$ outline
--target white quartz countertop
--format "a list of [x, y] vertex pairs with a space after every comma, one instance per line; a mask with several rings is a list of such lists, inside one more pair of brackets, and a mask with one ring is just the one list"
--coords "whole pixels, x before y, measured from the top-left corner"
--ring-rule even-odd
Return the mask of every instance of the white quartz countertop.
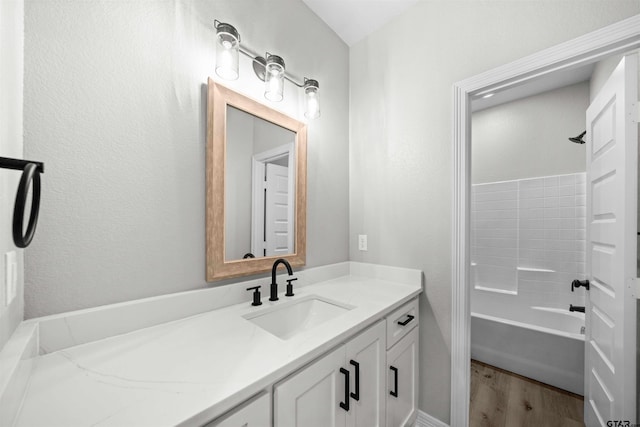
[[[200, 425], [218, 416], [344, 341], [351, 335], [373, 323], [421, 292], [420, 284], [405, 284], [377, 278], [349, 275], [328, 281], [295, 288], [295, 297], [285, 298], [280, 293], [280, 301], [268, 302], [268, 286], [263, 287], [263, 306], [253, 307], [247, 302], [218, 309], [194, 316], [67, 348], [35, 357], [23, 402], [15, 420], [15, 426], [137, 426]], [[355, 307], [334, 318], [287, 340], [282, 340], [247, 321], [241, 316], [310, 295], [315, 295]]]

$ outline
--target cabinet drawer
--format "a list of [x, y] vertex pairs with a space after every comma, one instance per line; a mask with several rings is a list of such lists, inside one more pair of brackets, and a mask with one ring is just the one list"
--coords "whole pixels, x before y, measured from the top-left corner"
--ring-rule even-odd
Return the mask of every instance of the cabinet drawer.
[[419, 324], [419, 319], [418, 298], [415, 298], [386, 317], [387, 327], [387, 340], [386, 345], [388, 350], [390, 348], [416, 326]]

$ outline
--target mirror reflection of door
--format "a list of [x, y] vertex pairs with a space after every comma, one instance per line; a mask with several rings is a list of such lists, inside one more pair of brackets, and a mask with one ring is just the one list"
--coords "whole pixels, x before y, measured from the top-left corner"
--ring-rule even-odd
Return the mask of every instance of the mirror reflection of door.
[[264, 216], [265, 220], [265, 231], [264, 235], [265, 243], [264, 254], [267, 256], [272, 256], [291, 253], [293, 249], [290, 245], [290, 232], [288, 216], [289, 203], [288, 184], [288, 167], [269, 163], [266, 165], [265, 196], [264, 200], [265, 204]]
[[[295, 211], [295, 133], [280, 126], [228, 105], [227, 110], [227, 125], [225, 179], [225, 260], [237, 260], [248, 258], [294, 254], [295, 229], [294, 225]], [[267, 181], [268, 174], [274, 175]], [[266, 194], [267, 190], [274, 194]]]
[[253, 161], [253, 199], [252, 208], [251, 253], [255, 256], [277, 256], [289, 254], [294, 252], [294, 172], [293, 143], [255, 155]]

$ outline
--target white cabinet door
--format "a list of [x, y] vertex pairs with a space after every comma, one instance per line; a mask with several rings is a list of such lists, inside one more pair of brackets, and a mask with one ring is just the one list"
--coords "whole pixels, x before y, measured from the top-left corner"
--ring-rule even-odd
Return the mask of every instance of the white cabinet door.
[[274, 424], [279, 427], [383, 427], [385, 423], [385, 379], [384, 375], [386, 334], [385, 321], [382, 320], [337, 349], [295, 374], [274, 386]]
[[271, 427], [271, 393], [265, 392], [260, 395], [251, 399], [247, 402], [231, 412], [205, 425], [204, 427]]
[[274, 386], [274, 424], [279, 427], [344, 427], [346, 422], [346, 411], [341, 407], [340, 402], [346, 407], [345, 396], [348, 392], [346, 381], [348, 371], [344, 368], [345, 354], [345, 346], [343, 345], [302, 370]]
[[386, 350], [385, 344], [386, 340], [386, 332], [385, 321], [383, 320], [346, 343], [346, 367], [351, 371], [350, 409], [347, 413], [347, 427], [383, 427], [385, 423], [385, 380], [384, 373]]
[[391, 348], [387, 353], [387, 404], [386, 411], [387, 427], [402, 427], [413, 424], [417, 416], [418, 392], [418, 334], [419, 328], [416, 327]]

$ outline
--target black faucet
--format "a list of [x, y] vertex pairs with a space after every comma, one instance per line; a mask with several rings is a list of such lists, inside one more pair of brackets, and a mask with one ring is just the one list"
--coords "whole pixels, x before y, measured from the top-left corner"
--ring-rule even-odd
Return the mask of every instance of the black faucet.
[[584, 313], [585, 311], [585, 307], [583, 306], [573, 306], [571, 303], [570, 306], [569, 311], [572, 312], [580, 312]]
[[[293, 275], [292, 267], [288, 261], [282, 258], [278, 258], [274, 263], [272, 269], [272, 279], [270, 287], [270, 301], [276, 301], [279, 299], [277, 295], [278, 291], [277, 289], [278, 285], [276, 281], [276, 271], [279, 264], [284, 264], [290, 277]], [[291, 282], [298, 279], [294, 278], [288, 280], [287, 291], [285, 296], [293, 296], [292, 287]]]

